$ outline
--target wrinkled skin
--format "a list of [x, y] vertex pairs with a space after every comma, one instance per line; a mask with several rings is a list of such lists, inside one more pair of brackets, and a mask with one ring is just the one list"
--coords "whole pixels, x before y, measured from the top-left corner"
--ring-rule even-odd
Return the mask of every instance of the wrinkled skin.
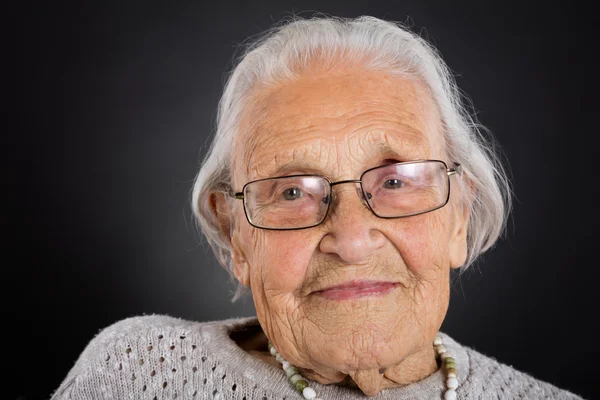
[[[358, 195], [355, 183], [333, 187], [337, 197], [324, 223], [318, 227], [294, 231], [271, 231], [252, 228], [246, 220], [240, 203], [231, 213], [222, 197], [213, 195], [213, 208], [219, 215], [223, 229], [229, 229], [235, 274], [242, 284], [250, 286], [259, 321], [266, 335], [285, 358], [300, 369], [307, 378], [323, 383], [353, 383], [371, 397], [384, 388], [403, 386], [431, 375], [438, 369], [432, 344], [446, 314], [449, 301], [449, 271], [465, 263], [468, 208], [459, 201], [458, 175], [451, 178], [451, 200], [445, 207], [422, 215], [396, 219], [381, 219], [372, 214]], [[254, 90], [243, 120], [246, 131], [241, 133], [235, 149], [232, 185], [237, 192], [250, 180], [296, 173], [316, 173], [328, 176], [332, 181], [358, 179], [364, 170], [391, 162], [424, 159], [440, 159], [451, 165], [446, 156], [439, 114], [425, 86], [416, 81], [392, 76], [384, 72], [364, 72], [349, 67], [335, 72], [317, 71], [303, 74], [296, 80]], [[343, 300], [328, 300], [314, 292], [345, 281], [361, 279], [380, 280], [399, 284], [387, 294]]]

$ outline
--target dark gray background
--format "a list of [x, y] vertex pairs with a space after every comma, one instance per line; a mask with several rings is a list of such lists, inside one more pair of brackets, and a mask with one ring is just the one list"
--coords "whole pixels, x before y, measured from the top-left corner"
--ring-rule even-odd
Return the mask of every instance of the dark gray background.
[[599, 348], [595, 329], [598, 269], [592, 248], [598, 226], [596, 151], [597, 122], [592, 123], [591, 52], [595, 52], [588, 10], [572, 1], [562, 6], [540, 6], [506, 2], [334, 1], [282, 1], [273, 2], [124, 2], [27, 2], [11, 12], [16, 49], [14, 77], [8, 76], [9, 86], [15, 85], [13, 122], [3, 128], [5, 185], [3, 226], [6, 233], [3, 286], [3, 363], [11, 379], [3, 385], [10, 398], [44, 399], [59, 385], [89, 340], [103, 327], [128, 316], [157, 313], [202, 321], [254, 314], [251, 300], [229, 303], [232, 286], [195, 230], [188, 204], [192, 182], [212, 129], [224, 78], [237, 44], [294, 11], [307, 16], [314, 10], [341, 16], [371, 15], [392, 20], [412, 20], [413, 29], [433, 41], [457, 76], [459, 86], [471, 96], [481, 122], [494, 132], [510, 164], [517, 200], [506, 238], [469, 273], [453, 283], [451, 305], [442, 329], [460, 342], [537, 377], [590, 398], [599, 395], [597, 381]]

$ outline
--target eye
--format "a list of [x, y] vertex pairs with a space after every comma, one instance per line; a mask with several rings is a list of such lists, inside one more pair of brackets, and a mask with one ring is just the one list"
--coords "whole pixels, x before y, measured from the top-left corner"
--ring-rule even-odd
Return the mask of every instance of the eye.
[[285, 190], [282, 194], [284, 199], [287, 200], [295, 200], [300, 198], [303, 197], [304, 193], [298, 188], [290, 188]]
[[396, 179], [389, 179], [384, 182], [383, 187], [387, 189], [397, 189], [401, 188], [406, 185], [405, 184], [403, 181]]

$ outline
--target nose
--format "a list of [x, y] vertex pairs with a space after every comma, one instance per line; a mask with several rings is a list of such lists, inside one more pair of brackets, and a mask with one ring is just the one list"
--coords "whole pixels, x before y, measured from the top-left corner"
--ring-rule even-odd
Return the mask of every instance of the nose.
[[345, 185], [343, 190], [341, 185], [336, 188], [337, 192], [327, 218], [323, 226], [326, 232], [320, 243], [321, 252], [338, 256], [346, 264], [359, 264], [367, 262], [373, 255], [383, 248], [387, 240], [385, 236], [378, 228], [384, 220], [379, 219], [368, 209], [359, 186], [356, 184], [358, 191], [344, 190], [350, 187]]

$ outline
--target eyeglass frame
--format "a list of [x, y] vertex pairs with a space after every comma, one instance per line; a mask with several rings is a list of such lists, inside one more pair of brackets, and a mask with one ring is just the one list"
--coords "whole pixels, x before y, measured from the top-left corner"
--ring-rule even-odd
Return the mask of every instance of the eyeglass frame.
[[[333, 182], [327, 176], [315, 174], [300, 174], [263, 178], [247, 182], [242, 188], [242, 192], [237, 192], [229, 191], [228, 194], [238, 200], [244, 200], [245, 198], [244, 192], [247, 186], [253, 183], [264, 181], [284, 178], [305, 177], [313, 177], [324, 178], [329, 184], [329, 196], [333, 198], [333, 186], [346, 183], [359, 183], [362, 195], [362, 199], [366, 204], [372, 214], [381, 219], [393, 219], [402, 218], [424, 214], [444, 207], [449, 202], [451, 187], [450, 180], [450, 176], [457, 174], [462, 177], [463, 169], [461, 164], [454, 162], [453, 168], [449, 168], [445, 161], [434, 159], [422, 159], [420, 160], [408, 161], [395, 163], [369, 168], [362, 173], [359, 180], [345, 180]], [[439, 162], [443, 164], [446, 170], [448, 187], [448, 191], [446, 199], [440, 206], [420, 212], [406, 215], [391, 217], [383, 217], [378, 215], [372, 208], [367, 199], [362, 180], [365, 174], [373, 170], [396, 165], [423, 163], [425, 162]], [[250, 221], [246, 207], [246, 202], [243, 201], [243, 208], [246, 219], [250, 225], [258, 229], [283, 231], [309, 229], [321, 225], [326, 219], [331, 208], [333, 201], [329, 201], [325, 212], [322, 219], [316, 224], [304, 227], [294, 228], [268, 228], [256, 225]]]

